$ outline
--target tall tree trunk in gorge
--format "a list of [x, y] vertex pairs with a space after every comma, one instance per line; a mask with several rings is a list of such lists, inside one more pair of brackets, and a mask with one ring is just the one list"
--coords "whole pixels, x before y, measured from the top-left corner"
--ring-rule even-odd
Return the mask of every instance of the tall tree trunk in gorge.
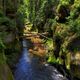
[[3, 2], [4, 1], [0, 0], [0, 10], [3, 10]]
[[6, 14], [6, 0], [2, 0], [3, 6], [3, 10], [5, 16]]

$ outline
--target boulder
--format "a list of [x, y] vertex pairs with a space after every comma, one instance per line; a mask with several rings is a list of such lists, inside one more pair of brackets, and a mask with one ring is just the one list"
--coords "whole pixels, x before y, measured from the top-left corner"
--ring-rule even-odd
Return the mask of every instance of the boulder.
[[13, 80], [12, 72], [11, 71], [9, 67], [6, 63], [6, 58], [4, 54], [5, 53], [1, 53], [0, 51], [0, 80]]

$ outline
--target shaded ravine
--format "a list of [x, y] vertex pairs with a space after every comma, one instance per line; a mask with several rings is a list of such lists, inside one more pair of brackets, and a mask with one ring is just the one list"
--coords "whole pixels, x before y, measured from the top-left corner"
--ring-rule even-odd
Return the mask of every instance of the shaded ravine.
[[23, 46], [22, 55], [20, 59], [18, 64], [16, 65], [16, 69], [14, 73], [14, 76], [15, 80], [69, 80], [67, 78], [63, 77], [64, 76], [60, 74], [55, 67], [51, 66], [50, 66], [47, 64], [40, 64], [39, 61], [38, 57], [30, 57], [29, 53], [27, 49], [28, 45], [27, 46], [28, 42], [25, 40], [23, 40]]

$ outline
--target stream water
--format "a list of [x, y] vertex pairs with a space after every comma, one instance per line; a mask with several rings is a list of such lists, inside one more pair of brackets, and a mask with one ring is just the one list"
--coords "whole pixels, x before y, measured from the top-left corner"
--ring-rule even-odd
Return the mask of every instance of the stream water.
[[39, 62], [39, 59], [36, 57], [31, 57], [30, 58], [29, 53], [27, 49], [28, 44], [27, 46], [28, 42], [25, 40], [23, 40], [23, 46], [22, 55], [17, 65], [16, 64], [16, 69], [14, 73], [15, 80], [69, 80], [63, 76], [63, 75], [59, 73], [55, 67], [51, 66], [47, 65], [49, 64], [45, 64], [41, 65]]

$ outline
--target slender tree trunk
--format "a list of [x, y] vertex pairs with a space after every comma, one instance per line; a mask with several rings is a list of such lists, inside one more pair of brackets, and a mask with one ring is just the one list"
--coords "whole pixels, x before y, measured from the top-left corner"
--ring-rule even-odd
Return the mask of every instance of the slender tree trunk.
[[5, 16], [6, 14], [6, 0], [3, 0], [2, 4], [3, 2], [3, 10]]

